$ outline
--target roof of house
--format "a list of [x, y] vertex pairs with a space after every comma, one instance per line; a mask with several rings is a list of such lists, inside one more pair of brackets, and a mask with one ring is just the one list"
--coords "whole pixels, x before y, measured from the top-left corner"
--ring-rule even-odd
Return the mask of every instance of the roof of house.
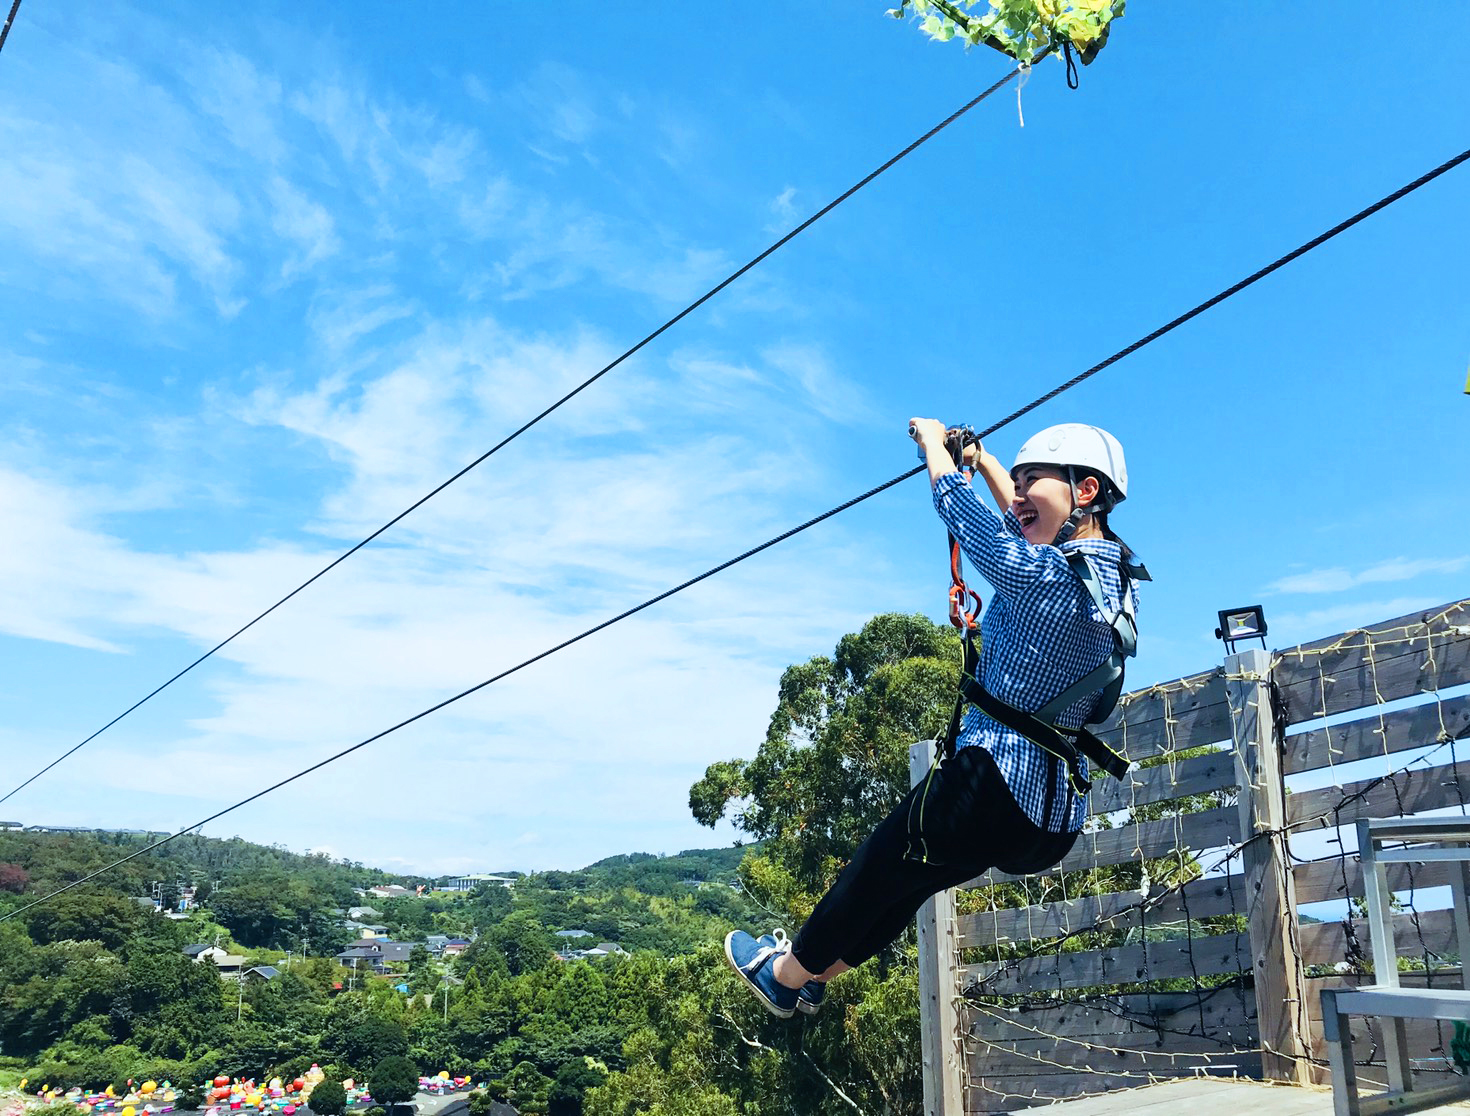
[[183, 948], [182, 952], [186, 955], [192, 958], [197, 958], [200, 954], [214, 947], [207, 943], [190, 944]]
[[280, 975], [280, 971], [273, 966], [264, 965], [254, 967], [247, 971], [245, 975], [259, 974], [263, 979], [268, 981], [273, 979]]
[[423, 943], [401, 942], [393, 942], [382, 939], [369, 939], [337, 955], [339, 960], [355, 958], [374, 960], [381, 962], [397, 962], [409, 960], [413, 947]]

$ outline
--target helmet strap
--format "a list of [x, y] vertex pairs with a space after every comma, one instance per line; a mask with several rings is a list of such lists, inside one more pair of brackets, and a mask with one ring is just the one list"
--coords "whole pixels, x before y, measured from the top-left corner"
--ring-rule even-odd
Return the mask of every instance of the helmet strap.
[[1052, 545], [1059, 547], [1071, 539], [1080, 527], [1083, 519], [1091, 514], [1091, 508], [1080, 505], [1076, 479], [1075, 467], [1068, 465], [1066, 470], [1073, 505], [1073, 509], [1053, 541]]

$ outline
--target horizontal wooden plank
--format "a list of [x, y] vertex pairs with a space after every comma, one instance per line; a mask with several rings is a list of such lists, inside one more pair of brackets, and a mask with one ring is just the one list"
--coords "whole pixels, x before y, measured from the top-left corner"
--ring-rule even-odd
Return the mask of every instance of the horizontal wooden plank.
[[[1351, 896], [1361, 898], [1363, 893], [1361, 864], [1354, 855], [1326, 858], [1295, 865], [1291, 871], [1298, 905], [1338, 900]], [[1413, 866], [1402, 863], [1385, 865], [1386, 878], [1391, 891], [1398, 892], [1447, 885], [1450, 881], [1451, 865], [1446, 863], [1429, 863]]]
[[1159, 754], [1226, 740], [1231, 738], [1230, 718], [1223, 681], [1223, 669], [1218, 667], [1200, 674], [1168, 682], [1124, 695], [1113, 715], [1095, 730], [1098, 736], [1133, 762], [1138, 762]]
[[1121, 932], [1141, 925], [1154, 926], [1189, 918], [1245, 912], [1242, 878], [1237, 874], [1226, 879], [1217, 877], [1194, 880], [1144, 909], [1145, 899], [1136, 891], [1098, 895], [1025, 907], [972, 913], [958, 916], [956, 924], [961, 946], [982, 946], [1052, 938], [1097, 925], [1106, 920], [1107, 929]]
[[966, 1048], [973, 1051], [972, 1074], [1009, 1076], [1045, 1073], [1058, 1070], [1170, 1074], [1225, 1064], [1238, 1065], [1239, 1055], [1226, 1049], [1212, 1039], [1189, 1036], [1153, 1036], [1137, 1045], [1130, 1045], [1127, 1039], [1115, 1037], [1110, 1041], [1084, 1045], [1059, 1041], [1049, 1036], [1004, 1043], [991, 1043], [971, 1037]]
[[1350, 823], [1359, 818], [1378, 818], [1412, 814], [1470, 803], [1470, 762], [1459, 766], [1448, 764], [1430, 768], [1414, 768], [1398, 771], [1389, 776], [1291, 794], [1286, 799], [1288, 822], [1294, 826], [1316, 824], [1318, 828]]
[[1470, 735], [1470, 694], [1378, 715], [1374, 714], [1349, 722], [1286, 736], [1282, 768], [1288, 774], [1347, 763], [1362, 759], [1436, 744], [1446, 737], [1461, 738]]
[[962, 1005], [962, 1020], [967, 1034], [988, 1043], [1010, 1043], [1045, 1037], [1058, 1044], [1110, 1045], [1142, 1048], [1148, 1044], [1169, 1043], [1176, 1039], [1203, 1044], [1194, 1049], [1224, 1052], [1257, 1044], [1255, 994], [1248, 988], [1210, 990], [1198, 995], [1183, 993], [1128, 994], [1101, 999], [1012, 1008], [967, 999]]
[[1093, 867], [1135, 862], [1139, 860], [1174, 855], [1179, 849], [1202, 850], [1230, 845], [1239, 842], [1240, 830], [1239, 810], [1233, 805], [1134, 825], [1083, 833], [1059, 867], [1063, 871], [1074, 871]]
[[[1452, 911], [1442, 910], [1417, 912], [1417, 923], [1414, 913], [1400, 913], [1393, 916], [1395, 946], [1400, 956], [1422, 957], [1426, 950], [1440, 958], [1452, 954], [1459, 956]], [[1302, 962], [1309, 965], [1331, 965], [1348, 959], [1348, 945], [1345, 927], [1342, 921], [1300, 925], [1299, 936]], [[1357, 943], [1363, 955], [1371, 958], [1371, 941], [1367, 920], [1352, 920]]]
[[[1055, 869], [1037, 875], [1049, 875], [1058, 871], [1076, 871], [1174, 855], [1181, 849], [1199, 851], [1238, 844], [1240, 831], [1239, 811], [1234, 805], [1128, 826], [1082, 833], [1066, 858]], [[986, 886], [999, 881], [1012, 881], [1028, 878], [993, 870], [957, 886], [964, 889]]]
[[[1195, 1078], [1205, 1071], [1191, 1069], [1174, 1073], [1160, 1071], [1150, 1074], [1131, 1074], [1055, 1073], [1024, 1076], [991, 1076], [970, 1078], [966, 1091], [966, 1114], [1009, 1112], [1074, 1098], [1094, 1096], [1116, 1092], [1121, 1093], [1120, 1100], [1127, 1098], [1130, 1091], [1152, 1083], [1180, 1078]], [[1237, 1062], [1239, 1069], [1220, 1067], [1218, 1075], [1224, 1077], [1260, 1072], [1259, 1055], [1243, 1055]]]
[[968, 993], [1003, 995], [1119, 985], [1158, 980], [1252, 971], [1249, 935], [1227, 934], [1142, 943], [1091, 951], [1049, 952], [1014, 962], [990, 963], [961, 967], [961, 985]]
[[1470, 600], [1463, 600], [1377, 624], [1365, 629], [1278, 651], [1272, 675], [1286, 704], [1288, 720], [1292, 724], [1470, 681]]
[[1133, 768], [1121, 781], [1104, 776], [1096, 778], [1089, 798], [1089, 809], [1092, 814], [1110, 814], [1116, 811], [1237, 786], [1237, 779], [1233, 751], [1223, 750], [1212, 754], [1146, 768]]
[[[1126, 1091], [1068, 1100], [1065, 1116], [1177, 1116], [1183, 1112], [1193, 1116], [1332, 1116], [1333, 1102], [1331, 1091], [1272, 1084], [1246, 1078], [1206, 1078], [1173, 1080]], [[1040, 1109], [1030, 1109], [1031, 1114], [1038, 1116]]]

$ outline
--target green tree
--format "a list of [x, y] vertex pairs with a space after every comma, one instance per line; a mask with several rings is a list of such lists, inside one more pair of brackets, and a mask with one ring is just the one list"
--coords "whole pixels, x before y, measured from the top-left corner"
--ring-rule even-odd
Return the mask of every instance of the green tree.
[[511, 975], [517, 975], [543, 968], [553, 960], [555, 951], [554, 938], [534, 915], [526, 911], [514, 911], [499, 923], [489, 934], [490, 943], [497, 947], [504, 956]]
[[312, 1090], [308, 1102], [312, 1112], [320, 1116], [342, 1116], [347, 1106], [347, 1095], [342, 1085], [334, 1079], [327, 1078], [316, 1085]]
[[508, 1102], [524, 1114], [539, 1114], [547, 1111], [553, 1080], [540, 1072], [530, 1061], [521, 1061], [502, 1080]]
[[586, 1091], [603, 1083], [608, 1077], [606, 1069], [594, 1064], [588, 1057], [581, 1057], [565, 1063], [557, 1073], [548, 1098], [548, 1116], [581, 1116], [584, 1109], [584, 1099]]
[[360, 1069], [377, 1065], [391, 1056], [404, 1056], [410, 1047], [408, 1031], [402, 1022], [371, 1013], [360, 1006], [348, 1020], [329, 1020], [324, 1038], [341, 1063]]
[[780, 681], [777, 705], [755, 759], [714, 763], [690, 790], [690, 806], [696, 820], [712, 827], [729, 812], [736, 827], [765, 843], [741, 864], [741, 878], [767, 906], [784, 905], [796, 921], [802, 919], [859, 843], [893, 807], [908, 789], [908, 748], [914, 741], [939, 735], [947, 725], [957, 686], [961, 649], [957, 633], [920, 615], [884, 614], [869, 621], [859, 633], [843, 636], [832, 657], [820, 656], [786, 669]]
[[62, 941], [97, 941], [110, 951], [117, 951], [140, 927], [143, 917], [137, 904], [128, 899], [107, 895], [83, 893], [71, 893], [58, 897], [35, 909], [29, 916], [28, 927], [31, 939], [41, 944]]
[[390, 1116], [395, 1105], [407, 1103], [417, 1094], [419, 1074], [415, 1066], [407, 1057], [396, 1055], [382, 1059], [371, 1071], [368, 1083], [371, 1096], [388, 1108]]

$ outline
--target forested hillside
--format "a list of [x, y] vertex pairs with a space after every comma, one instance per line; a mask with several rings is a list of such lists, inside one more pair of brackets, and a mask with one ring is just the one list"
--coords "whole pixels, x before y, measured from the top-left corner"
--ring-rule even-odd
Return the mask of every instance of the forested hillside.
[[[733, 925], [757, 925], [766, 917], [737, 890], [741, 849], [615, 856], [576, 872], [547, 872], [471, 893], [383, 899], [361, 896], [364, 887], [432, 882], [234, 840], [186, 837], [0, 925], [0, 1085], [26, 1077], [33, 1085], [100, 1087], [130, 1078], [196, 1082], [215, 1074], [294, 1077], [315, 1061], [342, 1076], [364, 1076], [387, 1055], [406, 1054], [426, 1073], [446, 1069], [484, 1079], [527, 1111], [580, 1112], [582, 1091], [624, 1065], [622, 1045], [647, 1019], [647, 997], [673, 958], [717, 941]], [[0, 916], [135, 849], [146, 837], [26, 833], [0, 832]], [[390, 940], [417, 943], [434, 934], [471, 941], [460, 956], [436, 960], [421, 946], [381, 975], [348, 969], [334, 955], [358, 940], [344, 913], [358, 904], [377, 912]], [[194, 963], [183, 950], [201, 943], [281, 971], [268, 982], [223, 980], [212, 963]], [[167, 908], [188, 888], [197, 904], [183, 919], [166, 918], [138, 898], [158, 894]], [[605, 942], [626, 952], [595, 959], [558, 959], [556, 951]]]
[[[524, 1113], [601, 1116], [826, 1116], [840, 1112], [919, 1113], [916, 965], [908, 942], [834, 983], [823, 1011], [813, 1019], [777, 1022], [754, 1001], [724, 966], [719, 943], [729, 928], [795, 927], [868, 829], [907, 786], [907, 745], [940, 727], [957, 671], [955, 637], [922, 617], [881, 616], [825, 655], [787, 669], [766, 740], [754, 758], [713, 765], [689, 795], [695, 818], [712, 825], [727, 811], [756, 844], [741, 848], [609, 857], [578, 871], [538, 873], [459, 894], [435, 891], [395, 898], [363, 897], [366, 888], [434, 882], [243, 842], [186, 836], [95, 881], [0, 923], [0, 1085], [100, 1086], [133, 1078], [194, 1084], [216, 1075], [292, 1078], [316, 1062], [331, 1078], [364, 1077], [389, 1056], [407, 1056], [421, 1072], [471, 1076]], [[0, 917], [136, 848], [139, 837], [0, 832]], [[404, 945], [399, 959], [339, 956], [366, 931]], [[138, 898], [158, 894], [166, 908], [193, 889], [184, 918], [169, 918]], [[215, 965], [275, 970], [240, 979]], [[219, 946], [195, 962], [184, 949]]]

